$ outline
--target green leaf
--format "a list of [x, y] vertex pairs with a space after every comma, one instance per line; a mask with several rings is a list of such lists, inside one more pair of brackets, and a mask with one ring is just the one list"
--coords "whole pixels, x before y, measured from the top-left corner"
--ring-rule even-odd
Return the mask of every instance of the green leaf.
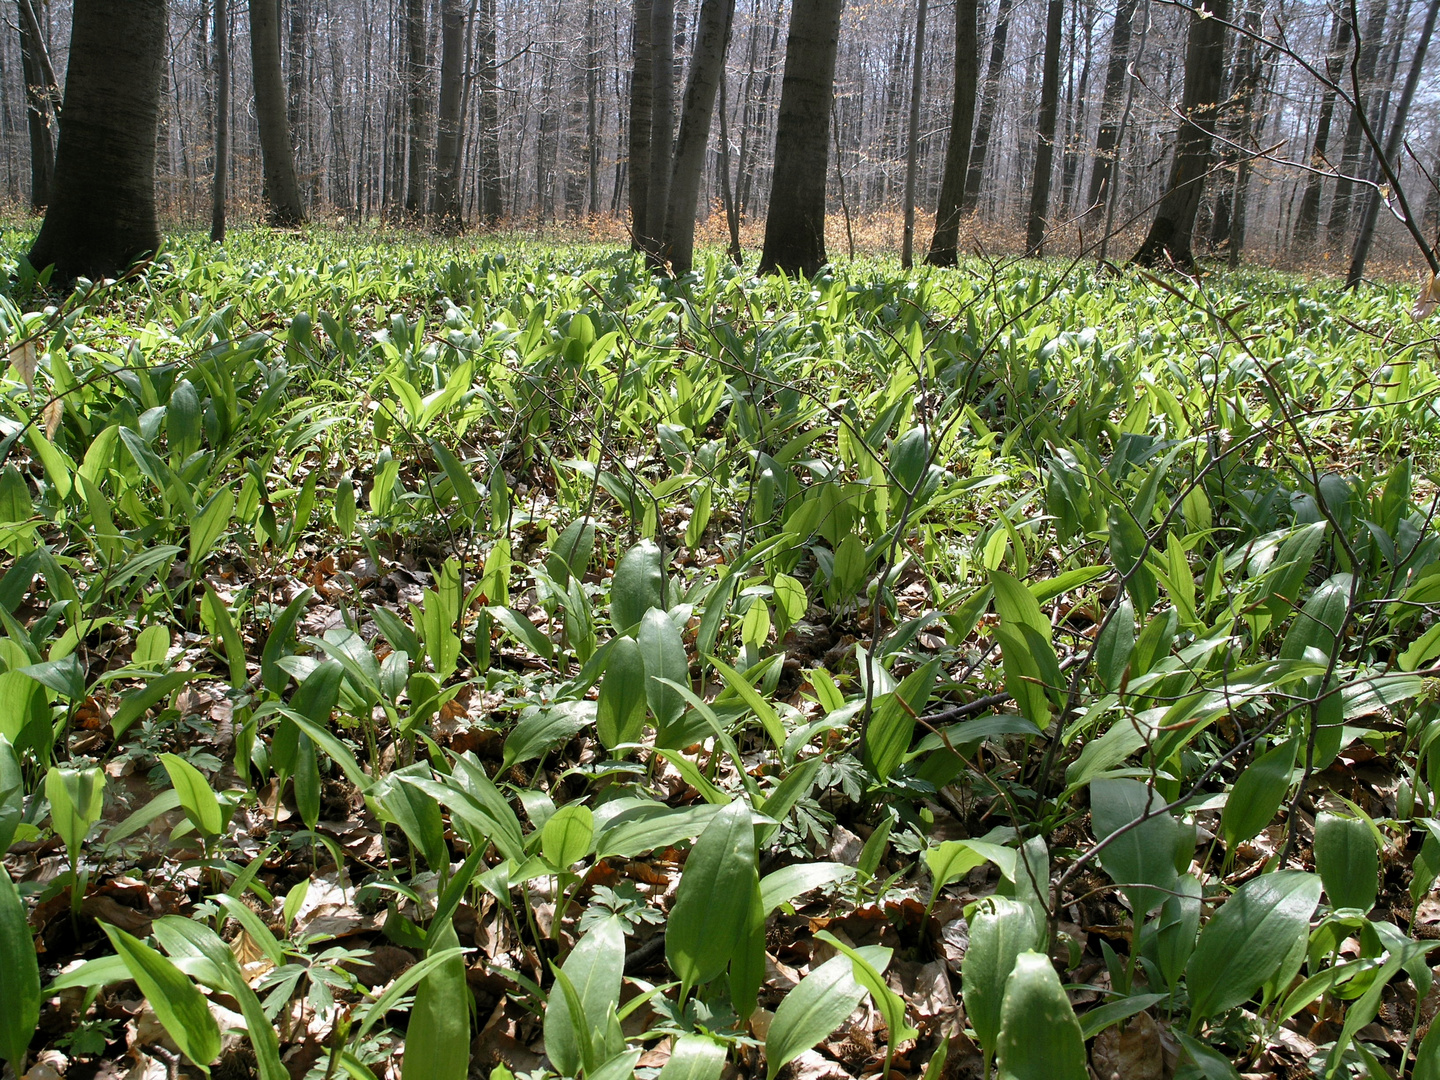
[[581, 1039], [577, 1037], [577, 1020], [583, 1032], [608, 1029], [608, 1022], [619, 1002], [625, 958], [624, 936], [618, 921], [612, 918], [597, 924], [582, 937], [560, 968], [573, 986], [581, 1016], [572, 1018], [572, 1006], [568, 995], [552, 992], [544, 1014], [543, 1026], [546, 1052], [561, 1075], [573, 1076], [583, 1063]]
[[679, 1037], [674, 1043], [670, 1057], [660, 1071], [658, 1080], [720, 1080], [726, 1060], [726, 1049], [723, 1044], [706, 1035], [688, 1034]]
[[1200, 1080], [1242, 1080], [1228, 1058], [1201, 1042], [1179, 1031], [1173, 1031], [1198, 1072]]
[[917, 717], [923, 710], [930, 697], [942, 660], [935, 657], [910, 674], [890, 693], [882, 696], [875, 704], [873, 715], [866, 729], [862, 745], [864, 765], [881, 783], [889, 778], [909, 750]]
[[652, 540], [642, 540], [628, 551], [620, 560], [615, 569], [611, 585], [610, 606], [611, 621], [617, 633], [628, 634], [635, 629], [651, 608], [664, 608], [664, 580], [660, 548]]
[[827, 942], [852, 960], [854, 976], [871, 996], [885, 1022], [887, 1030], [887, 1062], [892, 1058], [895, 1047], [901, 1043], [917, 1036], [920, 1032], [907, 1024], [905, 1002], [886, 983], [881, 973], [856, 949], [849, 946], [824, 929], [815, 934], [818, 939]]
[[611, 643], [596, 707], [596, 724], [598, 737], [607, 749], [637, 740], [644, 729], [646, 703], [647, 677], [641, 649], [634, 639], [620, 636]]
[[689, 663], [680, 630], [668, 614], [656, 607], [647, 611], [641, 621], [637, 636], [646, 676], [645, 696], [660, 733], [682, 716], [685, 710], [685, 700], [661, 679], [685, 685], [689, 680]]
[[313, 590], [308, 588], [303, 590], [292, 600], [275, 620], [264, 646], [261, 663], [261, 681], [265, 688], [273, 694], [279, 695], [284, 689], [289, 680], [289, 675], [279, 664], [280, 658], [288, 653], [290, 644], [295, 632], [295, 626], [313, 594]]
[[994, 896], [979, 903], [969, 918], [970, 942], [962, 961], [962, 994], [966, 1014], [986, 1057], [995, 1055], [1001, 1030], [1002, 1012], [1006, 984], [1018, 957], [1038, 944], [1040, 931], [1030, 906], [1010, 898]]
[[45, 783], [46, 796], [50, 803], [52, 827], [61, 838], [72, 860], [78, 859], [86, 836], [93, 824], [99, 820], [103, 806], [105, 775], [99, 767], [76, 769], [53, 767], [47, 771]]
[[594, 720], [594, 706], [583, 702], [563, 702], [548, 709], [537, 709], [525, 716], [512, 728], [505, 739], [501, 772], [506, 772], [513, 765], [540, 757], [554, 745], [570, 739]]
[[403, 782], [405, 774], [416, 774], [428, 777], [428, 767], [422, 763], [389, 774], [371, 789], [371, 796], [382, 818], [399, 826], [413, 847], [421, 852], [431, 870], [443, 876], [448, 873], [450, 862], [449, 851], [444, 838], [444, 824], [440, 806], [433, 796], [412, 784]]
[[1133, 604], [1127, 595], [1121, 601], [1117, 609], [1099, 636], [1095, 646], [1094, 660], [1096, 672], [1105, 688], [1113, 692], [1118, 688], [1128, 667], [1135, 644], [1135, 620]]
[[190, 529], [188, 544], [188, 559], [192, 573], [198, 573], [204, 562], [228, 527], [234, 514], [235, 497], [230, 487], [221, 487], [200, 510]]
[[159, 1021], [181, 1052], [208, 1075], [210, 1064], [219, 1056], [221, 1045], [219, 1029], [204, 997], [192, 981], [169, 960], [125, 931], [101, 922], [101, 926]]
[[204, 838], [211, 840], [218, 838], [224, 829], [223, 813], [208, 779], [188, 761], [174, 754], [161, 754], [160, 759], [178, 795], [186, 816]]
[[41, 994], [36, 946], [27, 921], [24, 905], [8, 873], [0, 865], [0, 998], [5, 1004], [0, 1010], [0, 1058], [8, 1060], [15, 1075], [22, 1075], [27, 1051], [38, 1025]]
[[1192, 1026], [1248, 1000], [1282, 965], [1297, 941], [1309, 934], [1309, 920], [1319, 902], [1322, 882], [1315, 875], [1298, 871], [1282, 871], [1255, 878], [1241, 886], [1205, 925], [1185, 972], [1191, 996]]
[[930, 903], [932, 907], [944, 887], [987, 861], [986, 857], [962, 841], [951, 840], [929, 848], [924, 852], [924, 860], [932, 875], [932, 886]]
[[719, 976], [747, 938], [752, 914], [752, 900], [759, 888], [751, 810], [743, 799], [737, 799], [717, 813], [699, 837], [687, 858], [668, 922], [665, 945], [667, 963], [682, 981], [682, 994]]
[[19, 668], [19, 672], [26, 675], [72, 702], [82, 702], [86, 695], [85, 673], [78, 656], [72, 655]]
[[[776, 1011], [766, 1038], [765, 1048], [767, 1080], [773, 1080], [784, 1066], [831, 1034], [851, 1014], [866, 992], [855, 978], [853, 961], [843, 955], [837, 955], [812, 970], [781, 1002]], [[873, 946], [861, 952], [865, 955], [885, 954], [881, 964], [888, 962], [889, 950]]]
[[923, 428], [917, 426], [907, 430], [891, 445], [890, 470], [895, 481], [907, 496], [912, 495], [923, 478], [929, 463], [929, 443]]
[[1080, 1019], [1083, 1036], [1087, 1041], [1108, 1028], [1132, 1017], [1158, 1003], [1165, 1000], [1166, 994], [1142, 994], [1123, 998], [1087, 1011]]
[[204, 673], [189, 671], [176, 671], [153, 677], [142, 687], [124, 693], [111, 719], [111, 727], [117, 740], [150, 709], [164, 700], [182, 686], [194, 680], [207, 677]]
[[450, 954], [449, 958], [432, 969], [418, 985], [406, 1034], [401, 1080], [466, 1080], [470, 1058], [470, 1014], [472, 998], [466, 979], [466, 965], [458, 950], [459, 942], [451, 920], [447, 919], [437, 935], [432, 953]]
[[1019, 955], [1006, 982], [1001, 1013], [997, 1054], [1000, 1080], [1088, 1080], [1083, 1034], [1077, 1018], [1048, 956], [1028, 950]]
[[548, 660], [553, 654], [553, 645], [549, 638], [526, 616], [510, 607], [497, 605], [487, 608], [497, 622], [518, 641], [540, 657]]
[[1375, 904], [1378, 888], [1379, 859], [1376, 843], [1369, 824], [1359, 819], [1322, 813], [1316, 819], [1313, 848], [1315, 863], [1331, 906], [1337, 909], [1355, 909], [1368, 913]]
[[593, 850], [594, 838], [594, 819], [591, 809], [577, 803], [570, 803], [556, 811], [545, 824], [542, 831], [541, 850], [544, 858], [551, 866], [559, 870], [566, 870], [583, 860]]
[[1139, 781], [1126, 779], [1097, 779], [1090, 784], [1093, 831], [1097, 841], [1115, 837], [1100, 853], [1101, 866], [1125, 893], [1136, 916], [1142, 918], [1165, 901], [1167, 894], [1173, 890], [1178, 876], [1175, 851], [1186, 840], [1187, 832], [1170, 813], [1159, 814], [1117, 836], [1120, 831], [1166, 802], [1158, 793]]
[[1239, 773], [1225, 804], [1221, 820], [1227, 851], [1233, 853], [1237, 845], [1257, 835], [1273, 821], [1290, 785], [1299, 741], [1292, 738], [1273, 747], [1255, 759]]

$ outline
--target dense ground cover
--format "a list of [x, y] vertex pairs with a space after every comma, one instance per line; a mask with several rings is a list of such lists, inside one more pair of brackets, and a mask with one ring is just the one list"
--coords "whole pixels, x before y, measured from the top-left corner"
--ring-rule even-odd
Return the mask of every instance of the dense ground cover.
[[185, 237], [143, 278], [50, 299], [23, 268], [0, 307], [9, 367], [0, 386], [0, 853], [0, 1056], [40, 1077], [210, 1066], [221, 1076], [585, 1074], [586, 1078], [863, 1075], [1018, 1076], [1440, 1075], [1431, 960], [1440, 922], [1440, 779], [1436, 348], [1403, 294], [1250, 272], [1194, 282], [1031, 262], [912, 274], [857, 261], [809, 283], [755, 278], [714, 259], [693, 279], [662, 283], [614, 251], [318, 232], [299, 237], [243, 232], [221, 251]]

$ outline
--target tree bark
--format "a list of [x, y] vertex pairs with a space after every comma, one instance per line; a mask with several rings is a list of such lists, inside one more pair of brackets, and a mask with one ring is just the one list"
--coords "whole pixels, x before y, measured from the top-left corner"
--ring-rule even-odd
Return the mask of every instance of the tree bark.
[[1064, 0], [1048, 0], [1047, 21], [1038, 124], [1037, 145], [1026, 241], [1027, 254], [1036, 257], [1042, 256], [1047, 224], [1053, 169], [1054, 147], [1058, 111], [1059, 69], [1064, 8]]
[[117, 276], [138, 258], [154, 254], [160, 243], [154, 189], [159, 100], [168, 22], [165, 0], [75, 0], [70, 55], [51, 202], [28, 260], [39, 269], [52, 265], [59, 281]]
[[650, 154], [646, 221], [643, 233], [644, 248], [654, 258], [660, 255], [670, 193], [674, 132], [674, 103], [675, 23], [674, 0], [652, 0], [652, 92]]
[[[1325, 69], [1327, 84], [1323, 93], [1310, 159], [1311, 167], [1316, 170], [1324, 169], [1328, 163], [1326, 156], [1332, 126], [1336, 94], [1336, 84], [1343, 71], [1345, 53], [1349, 49], [1353, 33], [1351, 25], [1342, 13], [1337, 13]], [[1323, 178], [1319, 170], [1308, 174], [1296, 219], [1293, 235], [1299, 244], [1312, 248], [1317, 244]]]
[[55, 163], [54, 134], [51, 125], [54, 97], [53, 78], [42, 30], [29, 0], [17, 0], [22, 72], [25, 87], [26, 114], [30, 143], [31, 207], [38, 212], [48, 204]]
[[649, 187], [651, 168], [651, 131], [653, 106], [654, 63], [652, 43], [653, 10], [651, 0], [634, 0], [634, 18], [632, 43], [633, 67], [630, 90], [628, 169], [629, 202], [631, 215], [632, 251], [646, 250]]
[[426, 207], [427, 143], [427, 103], [425, 91], [426, 51], [426, 8], [424, 0], [404, 0], [404, 32], [406, 47], [404, 70], [408, 141], [408, 156], [405, 204], [406, 214], [417, 219]]
[[478, 193], [478, 212], [480, 220], [486, 226], [494, 226], [502, 216], [503, 194], [499, 139], [498, 73], [497, 48], [496, 0], [480, 0], [477, 36], [478, 68], [478, 120], [477, 147], [479, 162]]
[[959, 225], [963, 192], [970, 155], [979, 71], [978, 57], [977, 0], [955, 0], [956, 7], [954, 82], [949, 139], [934, 230], [926, 262], [936, 266], [954, 266], [958, 261]]
[[723, 77], [734, 12], [734, 0], [704, 0], [700, 11], [698, 37], [694, 45], [678, 137], [675, 147], [672, 177], [664, 225], [662, 254], [676, 275], [687, 273], [693, 266], [694, 232], [698, 198], [718, 86]]
[[833, 96], [842, 0], [793, 0], [776, 132], [773, 180], [760, 271], [814, 275], [826, 261], [824, 230], [830, 118]]
[[1358, 56], [1351, 55], [1350, 62], [1354, 68], [1352, 82], [1358, 82], [1361, 91], [1355, 98], [1346, 132], [1336, 187], [1326, 228], [1328, 244], [1333, 248], [1341, 244], [1348, 229], [1354, 187], [1353, 176], [1357, 175], [1362, 157], [1363, 126], [1355, 113], [1369, 108], [1373, 80], [1378, 60], [1388, 5], [1387, 0], [1372, 0], [1362, 39], [1358, 43]]
[[281, 65], [278, 0], [250, 0], [250, 29], [255, 105], [260, 136], [264, 177], [263, 192], [271, 224], [283, 227], [297, 226], [304, 221], [304, 211], [297, 178], [286, 107], [286, 90]]
[[460, 231], [463, 225], [460, 198], [460, 179], [461, 109], [464, 92], [464, 53], [465, 17], [464, 0], [443, 0], [441, 23], [442, 44], [436, 151], [436, 178], [431, 212], [436, 225], [443, 233], [454, 234]]
[[1192, 235], [1203, 189], [1203, 181], [1211, 163], [1214, 133], [1224, 72], [1225, 32], [1224, 21], [1229, 19], [1229, 0], [1214, 0], [1207, 6], [1212, 17], [1191, 16], [1188, 35], [1181, 112], [1183, 119], [1177, 135], [1173, 162], [1166, 189], [1146, 237], [1131, 262], [1144, 266], [1154, 265], [1167, 257], [1176, 265], [1185, 269], [1193, 265]]
[[924, 57], [926, 22], [929, 0], [918, 0], [915, 43], [912, 62], [912, 74], [907, 131], [906, 164], [904, 195], [904, 222], [901, 259], [902, 267], [908, 270], [913, 266], [913, 258], [915, 223], [915, 190], [918, 159], [920, 110], [924, 81]]
[[1000, 0], [986, 71], [983, 95], [971, 150], [961, 208], [962, 212], [973, 209], [977, 203], [984, 172], [990, 135], [999, 102], [1001, 77], [1005, 58], [1012, 0]]
[[1129, 51], [1137, 0], [1120, 0], [1116, 13], [1102, 99], [1099, 129], [1097, 135], [1087, 202], [1092, 206], [1097, 203], [1113, 182], [1120, 116], [1122, 111], [1129, 58]]
[[215, 83], [214, 108], [214, 173], [212, 187], [211, 239], [215, 243], [224, 242], [226, 231], [227, 186], [229, 151], [230, 65], [228, 0], [214, 0], [214, 61]]

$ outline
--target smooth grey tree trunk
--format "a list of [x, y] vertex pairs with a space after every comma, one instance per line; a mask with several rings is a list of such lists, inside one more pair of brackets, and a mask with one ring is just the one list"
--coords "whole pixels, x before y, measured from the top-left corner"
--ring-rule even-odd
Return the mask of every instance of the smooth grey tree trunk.
[[645, 247], [651, 162], [651, 129], [653, 106], [654, 63], [651, 38], [653, 17], [652, 0], [634, 0], [634, 16], [632, 46], [633, 68], [630, 88], [628, 189], [631, 218], [632, 251], [644, 251]]
[[955, 44], [954, 83], [949, 138], [934, 231], [926, 261], [929, 265], [954, 266], [958, 261], [959, 224], [961, 216], [961, 203], [970, 155], [979, 71], [978, 55], [977, 0], [955, 0]]
[[727, 112], [726, 77], [721, 76], [718, 92], [718, 106], [721, 185], [722, 198], [730, 239], [728, 254], [736, 266], [743, 266], [743, 254], [741, 246], [739, 228], [739, 214], [732, 183]]
[[985, 76], [984, 89], [972, 144], [961, 208], [962, 212], [973, 209], [977, 203], [985, 167], [990, 135], [999, 103], [1002, 73], [1006, 51], [1012, 0], [999, 0], [997, 14]]
[[1193, 266], [1192, 235], [1206, 176], [1212, 160], [1213, 140], [1224, 74], [1225, 48], [1225, 22], [1229, 17], [1229, 0], [1211, 0], [1208, 6], [1211, 18], [1191, 17], [1187, 41], [1181, 113], [1184, 118], [1176, 138], [1176, 146], [1169, 179], [1147, 235], [1131, 262], [1144, 266], [1154, 265], [1167, 258], [1180, 268]]
[[[1403, 144], [1405, 124], [1421, 75], [1424, 60], [1440, 14], [1440, 0], [1430, 0], [1423, 29], [1416, 43], [1415, 52], [1383, 149], [1384, 160], [1393, 170]], [[1381, 202], [1379, 192], [1370, 189], [1364, 202], [1347, 278], [1347, 287], [1354, 288], [1360, 284], [1372, 242]], [[1403, 211], [1408, 215], [1408, 206]]]
[[675, 22], [674, 0], [652, 0], [651, 42], [652, 58], [652, 91], [650, 153], [646, 220], [642, 235], [644, 248], [654, 259], [660, 256], [671, 187], [675, 118], [674, 94]]
[[215, 75], [214, 118], [214, 172], [212, 186], [211, 241], [217, 243], [223, 242], [226, 234], [227, 190], [229, 154], [230, 64], [229, 31], [229, 0], [214, 0], [214, 71]]
[[263, 192], [271, 223], [285, 228], [302, 224], [305, 216], [297, 179], [286, 106], [286, 91], [281, 65], [278, 0], [250, 0], [250, 31], [255, 105], [260, 136], [264, 179]]
[[478, 114], [477, 149], [479, 161], [478, 194], [478, 214], [483, 225], [494, 226], [502, 216], [503, 196], [499, 138], [498, 72], [497, 49], [496, 0], [480, 0], [477, 36], [478, 70]]
[[48, 204], [55, 163], [55, 144], [51, 120], [55, 98], [54, 79], [41, 27], [29, 0], [17, 0], [22, 75], [25, 85], [26, 117], [30, 143], [31, 208], [38, 211]]
[[405, 206], [406, 214], [417, 219], [426, 208], [426, 185], [428, 158], [427, 121], [428, 105], [424, 82], [426, 63], [426, 6], [423, 0], [404, 0], [404, 32], [406, 48], [404, 70], [408, 142], [408, 155]]
[[826, 261], [824, 230], [830, 125], [842, 0], [793, 0], [777, 123], [772, 187], [759, 272], [814, 275]]
[[1031, 199], [1027, 223], [1026, 253], [1037, 258], [1042, 255], [1047, 226], [1053, 170], [1054, 147], [1058, 110], [1060, 56], [1064, 9], [1064, 0], [1049, 0], [1048, 4], [1035, 162]]
[[1116, 13], [1107, 68], [1087, 201], [1092, 206], [1097, 204], [1113, 182], [1116, 150], [1128, 68], [1131, 37], [1137, 0], [1120, 0]]
[[154, 254], [160, 245], [154, 187], [159, 100], [168, 23], [165, 0], [75, 0], [70, 55], [51, 202], [28, 259], [39, 269], [53, 264], [58, 281], [118, 276], [137, 259]]
[[694, 46], [674, 156], [672, 177], [662, 239], [662, 255], [675, 275], [683, 274], [692, 269], [696, 210], [718, 86], [723, 78], [735, 6], [734, 0], [704, 0], [700, 10], [698, 36]]
[[924, 57], [928, 0], [918, 0], [917, 8], [915, 46], [913, 51], [911, 89], [907, 127], [906, 165], [904, 193], [904, 219], [901, 260], [903, 268], [910, 269], [913, 265], [915, 222], [915, 193], [918, 158], [920, 113], [924, 79]]
[[1336, 95], [1336, 84], [1343, 70], [1345, 54], [1351, 43], [1353, 31], [1343, 12], [1337, 12], [1325, 69], [1327, 84], [1323, 93], [1310, 158], [1310, 166], [1316, 170], [1307, 176], [1292, 235], [1298, 243], [1310, 249], [1317, 245], [1323, 177], [1320, 171], [1327, 166], [1327, 150], [1331, 133]]
[[441, 63], [436, 146], [436, 177], [431, 211], [436, 225], [443, 233], [457, 234], [463, 226], [460, 198], [460, 159], [462, 112], [465, 84], [464, 57], [465, 15], [464, 0], [443, 0], [441, 12]]

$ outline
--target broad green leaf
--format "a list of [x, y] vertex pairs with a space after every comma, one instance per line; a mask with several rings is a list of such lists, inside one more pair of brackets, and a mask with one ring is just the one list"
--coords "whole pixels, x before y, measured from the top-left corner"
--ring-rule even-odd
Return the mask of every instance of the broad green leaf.
[[593, 850], [594, 834], [593, 814], [590, 809], [577, 803], [570, 803], [556, 811], [546, 822], [542, 831], [541, 850], [546, 861], [553, 867], [560, 870], [567, 870], [585, 858]]
[[1028, 950], [1017, 957], [1005, 985], [997, 1050], [1000, 1080], [1088, 1080], [1084, 1039], [1079, 1022], [1048, 956]]
[[548, 659], [552, 656], [554, 647], [549, 638], [524, 614], [510, 607], [495, 605], [488, 609], [497, 622], [518, 641], [540, 657]]
[[906, 1008], [904, 1000], [889, 987], [882, 975], [858, 950], [851, 947], [824, 929], [815, 934], [818, 939], [827, 942], [852, 960], [856, 980], [867, 990], [885, 1022], [887, 1031], [887, 1063], [892, 1059], [896, 1045], [918, 1036], [918, 1030], [909, 1026], [906, 1020]]
[[966, 1015], [985, 1054], [993, 1057], [997, 1049], [1006, 984], [1019, 955], [1039, 945], [1040, 930], [1030, 906], [1009, 898], [994, 896], [980, 902], [969, 919], [970, 942], [962, 961], [962, 994]]
[[1368, 913], [1375, 904], [1378, 888], [1379, 859], [1375, 840], [1369, 825], [1360, 819], [1340, 816], [1322, 812], [1316, 819], [1313, 849], [1316, 868], [1332, 907], [1338, 909], [1354, 909]]
[[593, 703], [577, 702], [563, 702], [547, 709], [539, 708], [525, 716], [512, 728], [506, 738], [503, 751], [502, 772], [507, 771], [512, 765], [538, 758], [557, 744], [569, 739], [595, 720], [595, 709]]
[[1095, 670], [1105, 688], [1112, 691], [1118, 688], [1129, 665], [1135, 644], [1135, 619], [1133, 605], [1127, 594], [1122, 600], [1097, 639], [1094, 652]]
[[674, 1044], [669, 1058], [661, 1070], [657, 1080], [720, 1080], [725, 1064], [727, 1055], [725, 1045], [706, 1035], [688, 1034], [679, 1037]]
[[456, 952], [460, 943], [451, 921], [447, 918], [436, 939], [432, 953], [451, 953], [450, 957], [432, 969], [418, 985], [406, 1033], [401, 1080], [466, 1080], [470, 1059], [470, 1015], [472, 996], [466, 981], [466, 969], [463, 956]]
[[414, 849], [419, 851], [432, 871], [445, 876], [450, 864], [450, 854], [444, 838], [445, 829], [440, 806], [433, 796], [412, 784], [403, 782], [405, 774], [428, 776], [428, 765], [418, 764], [388, 775], [371, 789], [371, 797], [382, 818], [399, 826]]
[[[618, 921], [612, 918], [597, 924], [582, 937], [560, 968], [572, 984], [582, 1014], [579, 1020], [585, 1032], [607, 1029], [609, 1019], [619, 1003], [625, 956], [624, 936]], [[562, 1075], [573, 1076], [583, 1063], [581, 1043], [576, 1034], [576, 1025], [568, 995], [552, 992], [545, 1011], [543, 1023], [546, 1053]]]
[[989, 860], [965, 842], [951, 840], [927, 849], [924, 854], [924, 860], [931, 873], [932, 883], [930, 906], [934, 905], [942, 888]]
[[663, 733], [667, 726], [679, 719], [685, 711], [685, 701], [679, 693], [671, 689], [663, 679], [685, 685], [689, 680], [689, 663], [680, 630], [670, 616], [658, 608], [650, 608], [641, 620], [637, 637], [646, 677], [645, 694], [650, 710], [655, 719], [657, 731]]
[[41, 994], [36, 946], [29, 927], [23, 902], [6, 870], [0, 865], [0, 1000], [5, 1004], [0, 1009], [0, 1057], [8, 1061], [17, 1075], [21, 1073], [28, 1048], [38, 1025]]
[[1222, 828], [1227, 850], [1233, 853], [1236, 845], [1257, 835], [1274, 820], [1291, 782], [1299, 740], [1292, 738], [1273, 747], [1255, 759], [1238, 774], [1222, 813]]
[[1159, 813], [1130, 828], [1147, 813], [1154, 813], [1166, 802], [1158, 793], [1139, 781], [1127, 779], [1096, 779], [1090, 786], [1093, 831], [1097, 840], [1111, 839], [1099, 854], [1102, 867], [1128, 897], [1136, 916], [1142, 918], [1161, 904], [1174, 888], [1178, 875], [1176, 868], [1176, 849], [1185, 842], [1187, 832], [1170, 813]]
[[616, 565], [611, 585], [610, 600], [611, 621], [617, 633], [628, 634], [638, 626], [647, 611], [654, 607], [664, 609], [664, 577], [659, 546], [650, 540], [642, 540], [628, 551]]
[[180, 804], [191, 823], [208, 841], [218, 838], [224, 829], [224, 822], [221, 808], [209, 781], [193, 764], [176, 755], [167, 753], [161, 755], [160, 759], [180, 799]]
[[643, 729], [645, 720], [647, 677], [640, 646], [632, 638], [620, 637], [611, 644], [596, 706], [596, 730], [602, 743], [609, 750], [620, 744], [637, 741]]
[[193, 1063], [208, 1074], [210, 1064], [220, 1055], [221, 1045], [219, 1029], [204, 997], [192, 981], [169, 960], [143, 942], [116, 927], [101, 922], [102, 928], [158, 1019], [178, 1048]]
[[[847, 956], [837, 955], [815, 968], [781, 1001], [772, 1020], [765, 1042], [767, 1080], [773, 1080], [784, 1066], [831, 1034], [853, 1011], [866, 993], [854, 976], [854, 965]], [[889, 950], [873, 946], [861, 952], [868, 957], [883, 953], [882, 964], [888, 963]]]
[[156, 676], [148, 680], [145, 685], [122, 694], [119, 704], [111, 718], [111, 727], [117, 740], [151, 708], [170, 697], [180, 687], [194, 680], [207, 677], [202, 673], [182, 670]]
[[934, 658], [909, 675], [893, 691], [876, 701], [872, 717], [864, 732], [862, 744], [862, 757], [867, 769], [881, 782], [886, 781], [904, 758], [910, 747], [917, 716], [922, 712], [929, 699], [942, 662], [940, 658]]
[[759, 891], [751, 810], [743, 799], [737, 799], [717, 813], [699, 837], [687, 858], [667, 925], [665, 948], [667, 961], [682, 983], [682, 994], [719, 976], [748, 936], [754, 895]]
[[50, 803], [52, 827], [61, 838], [72, 860], [78, 858], [86, 836], [101, 814], [106, 780], [105, 775], [98, 766], [81, 770], [57, 767], [48, 769], [45, 782], [46, 796]]
[[1261, 876], [1245, 883], [1220, 908], [1203, 929], [1185, 972], [1191, 997], [1192, 1025], [1245, 1002], [1282, 966], [1297, 940], [1309, 934], [1309, 920], [1319, 902], [1322, 882], [1315, 875], [1298, 871], [1282, 871]]
[[0, 858], [8, 851], [21, 820], [25, 802], [24, 780], [19, 757], [10, 741], [4, 734], [0, 734]]

